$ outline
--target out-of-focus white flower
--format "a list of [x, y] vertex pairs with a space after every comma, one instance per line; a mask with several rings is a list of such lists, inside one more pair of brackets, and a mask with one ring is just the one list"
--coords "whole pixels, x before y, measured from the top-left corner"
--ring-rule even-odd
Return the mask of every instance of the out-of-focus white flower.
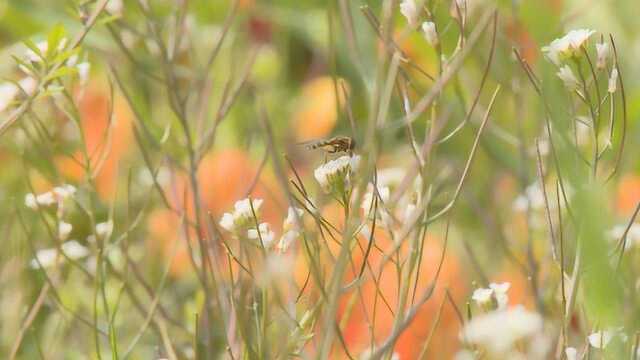
[[417, 23], [419, 15], [419, 9], [416, 0], [403, 0], [400, 4], [400, 11], [402, 15], [406, 18], [409, 25], [413, 26]]
[[286, 252], [294, 241], [299, 238], [300, 234], [297, 230], [290, 230], [285, 232], [284, 233], [278, 243], [277, 248], [280, 252]]
[[574, 348], [572, 347], [568, 347], [565, 349], [565, 353], [567, 360], [577, 360], [577, 350]]
[[109, 12], [110, 14], [115, 15], [121, 15], [123, 10], [123, 1], [121, 0], [109, 0], [105, 7], [105, 10]]
[[606, 66], [607, 60], [610, 54], [610, 48], [608, 43], [604, 42], [600, 43], [596, 43], [596, 50], [597, 58], [596, 67], [599, 69], [604, 69]]
[[78, 75], [80, 84], [86, 84], [88, 80], [90, 72], [91, 65], [90, 63], [85, 61], [77, 65], [76, 68], [78, 72]]
[[[625, 249], [626, 250], [640, 243], [640, 224], [633, 223], [630, 227], [628, 231], [626, 236]], [[613, 227], [608, 233], [612, 241], [617, 242], [621, 240], [628, 225], [620, 224]]]
[[[63, 256], [58, 253], [58, 249], [54, 248], [38, 250], [36, 256], [37, 260], [35, 259], [31, 260], [30, 265], [33, 268], [39, 268], [40, 264], [45, 268], [54, 265], [59, 256]], [[82, 258], [89, 254], [89, 250], [85, 247], [74, 240], [65, 242], [61, 246], [62, 252], [69, 258], [74, 260]]]
[[[33, 62], [39, 62], [43, 60], [38, 54], [29, 48], [27, 48], [25, 55], [26, 59]], [[45, 56], [48, 50], [48, 41], [41, 41], [37, 43], [36, 42], [36, 46], [42, 55]], [[62, 38], [58, 44], [57, 50], [59, 51], [63, 50], [66, 46], [68, 41], [66, 38]]]
[[32, 95], [36, 89], [37, 83], [35, 79], [31, 77], [26, 77], [18, 81], [19, 88], [14, 83], [8, 82], [0, 84], [0, 112], [1, 112], [8, 108], [15, 99], [21, 92], [21, 88], [27, 95]]
[[0, 85], [0, 111], [4, 111], [11, 103], [14, 99], [18, 92], [18, 89], [13, 83], [7, 82]]
[[585, 29], [579, 29], [577, 30], [572, 30], [563, 37], [552, 41], [549, 45], [542, 48], [542, 51], [546, 54], [547, 58], [555, 64], [558, 65], [565, 59], [577, 55], [584, 44], [596, 31]]
[[96, 224], [96, 229], [95, 227], [96, 235], [99, 237], [103, 238], [107, 238], [112, 234], [114, 225], [112, 220], [108, 220], [108, 221]]
[[[373, 185], [369, 185], [369, 190], [364, 194], [362, 203], [361, 207], [365, 213], [372, 211], [374, 203], [375, 198], [379, 195], [382, 202], [388, 202], [390, 195], [390, 189], [387, 187], [379, 187], [377, 195], [373, 190]], [[382, 204], [378, 203], [378, 209], [382, 209]]]
[[71, 197], [75, 194], [76, 190], [74, 186], [67, 184], [60, 186], [56, 187], [51, 191], [43, 193], [37, 195], [29, 193], [25, 197], [25, 205], [30, 208], [35, 210], [40, 206], [50, 206], [56, 204], [62, 204], [63, 201]]
[[405, 206], [402, 217], [402, 222], [406, 224], [411, 218], [412, 217], [414, 212], [416, 209], [416, 205], [415, 205], [411, 203]]
[[72, 185], [68, 184], [66, 184], [61, 186], [55, 187], [52, 191], [58, 198], [58, 200], [65, 200], [68, 198], [72, 197], [76, 192], [76, 188]]
[[431, 46], [435, 47], [437, 46], [439, 42], [438, 35], [436, 29], [435, 23], [430, 21], [429, 21], [422, 23], [422, 29], [424, 33], [426, 39], [429, 43]]
[[505, 309], [508, 304], [508, 295], [507, 293], [510, 287], [510, 283], [508, 282], [498, 284], [496, 283], [491, 283], [489, 286], [494, 292], [499, 309]]
[[[28, 60], [34, 62], [38, 62], [42, 60], [42, 59], [36, 52], [29, 48], [26, 49], [25, 58]], [[48, 49], [48, 45], [47, 41], [41, 41], [35, 44], [38, 49], [43, 56], [45, 55]]]
[[542, 330], [543, 323], [542, 318], [539, 314], [527, 311], [523, 306], [518, 306], [510, 309], [501, 309], [485, 314], [474, 317], [463, 329], [463, 335], [465, 340], [471, 343], [484, 346], [494, 354], [503, 354], [510, 350], [512, 346], [515, 342], [533, 335]]
[[615, 93], [617, 89], [617, 85], [618, 77], [619, 74], [617, 68], [613, 68], [608, 82], [608, 92], [611, 93]]
[[228, 213], [224, 213], [219, 223], [220, 226], [224, 229], [230, 232], [234, 231], [234, 218], [232, 214]]
[[604, 349], [609, 343], [613, 338], [615, 334], [612, 330], [604, 330], [597, 332], [593, 333], [588, 336], [588, 342], [592, 347], [600, 349]]
[[525, 189], [525, 193], [518, 196], [515, 200], [513, 204], [513, 209], [517, 211], [526, 211], [528, 207], [530, 207], [535, 210], [536, 209], [541, 209], [545, 207], [544, 195], [541, 188], [540, 184], [537, 182], [530, 185]]
[[259, 211], [263, 201], [262, 199], [253, 199], [245, 198], [247, 199], [240, 200], [235, 203], [233, 212], [229, 213], [224, 213], [219, 223], [222, 228], [230, 232], [242, 230], [254, 222], [253, 217], [253, 212], [255, 211], [256, 216], [259, 216]]
[[63, 221], [60, 221], [58, 225], [58, 235], [59, 239], [63, 241], [67, 239], [72, 230], [72, 225]]
[[577, 79], [568, 65], [565, 65], [561, 67], [557, 73], [557, 75], [563, 82], [565, 86], [568, 90], [574, 90], [578, 88], [579, 84], [579, 83]]
[[239, 218], [252, 218], [254, 212], [258, 214], [260, 208], [263, 202], [263, 199], [251, 199], [247, 198], [239, 201], [234, 204], [234, 217]]
[[298, 221], [302, 221], [302, 217], [304, 213], [304, 210], [296, 207], [289, 207], [288, 209], [287, 216], [283, 223], [283, 232], [286, 232], [290, 230], [294, 230], [298, 228]]
[[34, 210], [38, 208], [38, 205], [35, 194], [29, 193], [26, 195], [25, 196], [25, 206], [26, 206], [31, 209]]
[[388, 168], [382, 169], [377, 172], [377, 183], [379, 187], [386, 186], [392, 188], [400, 184], [404, 178], [406, 172], [403, 168], [395, 167], [393, 168]]
[[351, 173], [357, 171], [361, 157], [357, 155], [351, 156], [345, 155], [330, 161], [316, 168], [314, 172], [314, 176], [325, 192], [329, 193], [336, 188], [341, 189], [349, 185]]
[[477, 304], [482, 306], [487, 304], [491, 302], [492, 297], [494, 290], [489, 288], [479, 288], [473, 291], [472, 298]]
[[26, 77], [17, 82], [19, 83], [18, 84], [24, 93], [29, 96], [33, 95], [37, 87], [37, 81], [32, 77]]
[[247, 237], [252, 240], [256, 240], [259, 242], [261, 241], [263, 246], [267, 249], [271, 248], [273, 246], [275, 238], [275, 234], [270, 228], [269, 223], [260, 223], [257, 231], [255, 228], [247, 230]]

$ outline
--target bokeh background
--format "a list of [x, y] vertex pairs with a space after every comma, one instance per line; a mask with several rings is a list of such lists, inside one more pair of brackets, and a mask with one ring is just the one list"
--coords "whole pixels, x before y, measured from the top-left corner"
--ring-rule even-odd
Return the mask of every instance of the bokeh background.
[[[284, 1], [240, 0], [232, 27], [209, 74], [198, 74], [222, 30], [233, 4], [224, 0], [184, 0], [189, 6], [184, 18], [185, 35], [176, 52], [180, 76], [176, 87], [203, 76], [213, 77], [205, 99], [194, 112], [194, 125], [201, 133], [215, 120], [208, 114], [220, 104], [228, 79], [240, 79], [250, 61], [254, 61], [243, 88], [218, 128], [215, 141], [204, 155], [198, 175], [203, 203], [216, 220], [247, 194], [264, 199], [263, 216], [279, 233], [288, 204], [271, 161], [266, 160], [267, 144], [259, 117], [260, 106], [266, 108], [279, 151], [289, 157], [308, 186], [314, 188], [313, 171], [324, 155], [306, 150], [298, 143], [342, 134], [363, 140], [380, 43], [359, 7], [366, 4], [378, 14], [380, 1]], [[636, 21], [640, 8], [635, 0], [553, 0], [491, 1], [469, 0], [471, 27], [484, 9], [497, 4], [499, 15], [495, 57], [488, 75], [487, 90], [502, 85], [502, 95], [496, 104], [471, 172], [451, 219], [450, 246], [434, 299], [425, 305], [395, 348], [401, 359], [416, 358], [433, 325], [447, 291], [464, 312], [470, 291], [487, 282], [511, 282], [510, 303], [536, 308], [529, 277], [520, 267], [527, 262], [527, 244], [541, 262], [540, 279], [549, 279], [548, 231], [542, 202], [533, 200], [533, 215], [521, 210], [517, 201], [537, 179], [535, 139], [544, 135], [543, 111], [511, 49], [516, 47], [547, 85], [555, 82], [555, 68], [543, 58], [540, 48], [574, 28], [589, 28], [615, 37], [626, 92], [628, 115], [626, 143], [620, 172], [600, 188], [603, 195], [595, 214], [608, 229], [627, 222], [640, 199], [640, 177], [638, 117], [640, 106], [640, 22]], [[124, 0], [113, 21], [125, 24], [117, 30], [137, 61], [133, 64], [111, 34], [113, 23], [99, 24], [84, 40], [83, 55], [92, 67], [79, 97], [79, 111], [88, 153], [99, 153], [108, 149], [104, 158], [93, 157], [101, 167], [95, 179], [96, 220], [114, 219], [116, 235], [140, 213], [140, 225], [127, 234], [131, 255], [139, 273], [153, 289], [159, 282], [165, 264], [177, 246], [161, 302], [178, 324], [169, 326], [172, 335], [186, 343], [202, 301], [180, 229], [180, 217], [161, 206], [132, 128], [137, 117], [114, 80], [113, 68], [129, 90], [150, 131], [159, 138], [166, 134], [162, 153], [151, 150], [148, 155], [159, 167], [158, 182], [167, 189], [169, 204], [185, 206], [186, 178], [171, 169], [166, 153], [177, 158], [186, 156], [181, 142], [172, 135], [180, 130], [164, 92], [148, 74], [161, 73], [153, 44], [137, 33], [143, 28], [140, 11], [133, 1]], [[28, 129], [18, 124], [0, 138], [0, 225], [3, 234], [0, 255], [0, 354], [9, 354], [29, 309], [47, 281], [29, 265], [35, 250], [53, 247], [36, 215], [23, 210], [25, 193], [45, 191], [61, 183], [83, 184], [83, 170], [73, 159], [81, 154], [76, 135], [62, 115], [43, 111], [50, 133], [47, 142], [35, 142]], [[23, 39], [44, 40], [52, 27], [61, 23], [70, 35], [79, 32], [83, 2], [72, 0], [0, 0], [0, 76], [9, 80], [20, 77], [12, 56], [23, 50]], [[94, 346], [86, 328], [47, 300], [25, 335], [17, 358], [76, 359], [93, 358]], [[462, 105], [447, 99], [453, 127], [464, 117], [488, 58], [490, 38], [485, 36], [469, 58], [450, 92], [461, 92]], [[445, 187], [455, 188], [456, 175], [464, 165], [480, 117], [456, 137], [439, 147], [437, 165]], [[72, 311], [89, 314], [95, 291], [80, 271], [64, 267], [58, 275], [57, 299]], [[412, 160], [406, 132], [398, 126], [379, 134], [379, 168], [408, 168]], [[460, 325], [453, 307], [445, 306], [429, 354], [434, 358], [449, 358], [457, 350]], [[419, 33], [400, 37], [405, 19], [396, 11], [393, 21], [398, 27], [399, 47], [429, 74], [437, 71], [437, 56]], [[119, 339], [126, 345], [144, 319], [132, 301], [123, 301], [117, 326]], [[436, 269], [443, 242], [444, 224], [436, 224], [426, 243], [423, 288]], [[368, 343], [369, 330], [356, 309], [344, 329], [345, 342], [357, 353]], [[74, 226], [70, 237], [86, 245], [92, 228], [81, 211], [71, 211], [69, 220]], [[351, 7], [358, 48], [353, 49], [336, 13], [342, 5]], [[171, 24], [178, 1], [149, 0], [159, 21]], [[157, 339], [146, 334], [133, 352], [135, 358], [151, 358], [159, 353]], [[382, 340], [393, 324], [392, 314], [382, 312], [373, 332]], [[417, 100], [433, 83], [413, 70]], [[549, 96], [554, 104], [568, 103], [560, 84], [550, 85]], [[306, 273], [304, 260], [291, 267], [298, 284], [304, 283]], [[441, 33], [446, 52], [452, 50], [457, 35], [453, 30]], [[381, 286], [392, 295], [397, 283], [391, 275], [382, 279]], [[143, 289], [133, 290], [144, 307], [152, 301]], [[329, 206], [322, 212], [340, 222], [340, 209]], [[389, 113], [397, 119], [402, 116], [401, 104], [394, 100]], [[491, 93], [485, 90], [480, 101], [480, 114], [485, 110]], [[637, 309], [625, 309], [628, 323], [638, 320]], [[448, 10], [436, 11], [437, 19], [447, 25]], [[109, 294], [119, 294], [118, 281], [108, 283]], [[419, 121], [415, 128], [418, 138], [424, 136], [424, 124]], [[376, 288], [364, 286], [365, 298], [372, 298]], [[347, 118], [351, 110], [358, 130], [354, 132]], [[27, 225], [28, 233], [18, 224], [19, 210]], [[632, 271], [625, 280], [631, 288], [636, 286]], [[360, 53], [361, 65], [354, 64], [354, 51]], [[338, 313], [350, 306], [345, 298]], [[448, 1], [434, 1], [446, 10]], [[558, 294], [549, 290], [544, 296], [552, 298]], [[577, 329], [588, 326], [576, 320]], [[345, 91], [336, 93], [336, 84]], [[105, 142], [107, 128], [112, 133]]]

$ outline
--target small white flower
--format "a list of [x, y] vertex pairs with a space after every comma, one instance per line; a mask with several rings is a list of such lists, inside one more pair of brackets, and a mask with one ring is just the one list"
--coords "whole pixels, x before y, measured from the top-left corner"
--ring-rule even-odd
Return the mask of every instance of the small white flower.
[[299, 232], [295, 230], [289, 230], [284, 233], [281, 238], [277, 246], [278, 250], [281, 252], [286, 252], [294, 241], [300, 236]]
[[45, 206], [49, 206], [57, 203], [57, 200], [55, 194], [51, 192], [47, 192], [38, 195], [35, 197], [36, 201], [39, 205]]
[[224, 213], [219, 223], [220, 226], [224, 229], [230, 232], [234, 231], [234, 219], [232, 214], [228, 213]]
[[253, 213], [255, 212], [257, 217], [260, 208], [263, 202], [263, 199], [251, 199], [247, 198], [236, 202], [234, 205], [234, 216], [236, 219], [241, 218], [253, 218]]
[[[37, 251], [36, 256], [37, 260], [33, 259], [30, 263], [31, 268], [39, 268], [40, 264], [45, 268], [54, 265], [57, 259], [62, 257], [56, 248], [50, 248]], [[72, 240], [62, 244], [61, 249], [67, 257], [74, 260], [82, 258], [89, 254], [89, 250], [85, 247], [74, 240]]]
[[[26, 59], [32, 62], [38, 62], [42, 60], [42, 59], [36, 52], [29, 48], [27, 48], [25, 55]], [[45, 55], [48, 49], [48, 43], [45, 41], [41, 41], [35, 44], [38, 49], [43, 56]]]
[[234, 209], [232, 213], [224, 213], [219, 223], [221, 227], [230, 232], [237, 232], [246, 229], [247, 226], [254, 223], [254, 211], [256, 216], [259, 216], [259, 211], [263, 202], [263, 199], [251, 199], [247, 198], [237, 201], [234, 205]]
[[269, 223], [260, 223], [257, 231], [255, 228], [247, 230], [247, 237], [252, 240], [257, 240], [259, 243], [261, 239], [261, 241], [263, 246], [267, 249], [271, 248], [274, 242], [275, 238], [275, 234], [270, 228]]
[[588, 341], [591, 346], [599, 349], [603, 349], [607, 346], [614, 336], [614, 332], [609, 330], [606, 330], [593, 333], [588, 336]]
[[610, 54], [610, 48], [608, 43], [604, 42], [600, 43], [597, 43], [596, 46], [597, 60], [596, 65], [598, 69], [604, 69], [606, 66], [607, 60]]
[[414, 26], [417, 23], [419, 15], [419, 9], [417, 5], [415, 0], [403, 0], [400, 4], [400, 11], [402, 15], [406, 18], [410, 26]]
[[382, 169], [377, 172], [377, 184], [380, 186], [387, 186], [392, 188], [400, 184], [404, 178], [406, 172], [404, 169], [397, 167], [393, 168], [388, 168]]
[[111, 234], [113, 231], [113, 227], [114, 225], [112, 220], [108, 220], [110, 221], [103, 222], [96, 224], [96, 229], [95, 227], [96, 235], [99, 237], [104, 238], [108, 238]]
[[439, 40], [438, 35], [436, 29], [435, 23], [430, 21], [429, 21], [422, 23], [422, 29], [424, 33], [426, 39], [429, 43], [431, 46], [436, 47], [438, 44]]
[[18, 87], [14, 83], [8, 82], [0, 84], [0, 112], [6, 110], [16, 98], [20, 94], [24, 91], [27, 95], [32, 95], [36, 89], [37, 83], [35, 79], [31, 77], [26, 77], [18, 81]]
[[404, 208], [404, 212], [402, 218], [403, 223], [408, 223], [411, 219], [412, 216], [416, 209], [416, 205], [410, 203]]
[[85, 61], [77, 65], [76, 68], [78, 72], [78, 75], [80, 84], [86, 84], [88, 80], [90, 72], [91, 65], [90, 63]]
[[467, 323], [463, 330], [463, 336], [466, 341], [487, 347], [493, 354], [503, 354], [510, 350], [513, 344], [518, 340], [532, 336], [542, 330], [543, 323], [542, 318], [539, 314], [530, 312], [521, 306], [519, 306], [506, 310], [498, 310], [485, 314], [474, 317], [471, 321]]
[[[545, 208], [544, 194], [542, 191], [541, 186], [539, 182], [535, 182], [530, 185], [525, 189], [525, 193], [517, 197], [514, 201], [513, 205], [513, 209], [517, 211], [526, 211], [529, 206], [532, 210], [541, 209]], [[553, 204], [549, 204], [550, 207]]]
[[615, 93], [617, 89], [617, 85], [618, 77], [619, 74], [617, 68], [613, 68], [608, 82], [608, 92], [611, 93]]
[[72, 230], [72, 225], [63, 221], [60, 221], [58, 225], [58, 235], [59, 239], [63, 241], [67, 239]]
[[488, 286], [494, 291], [498, 306], [499, 309], [503, 309], [507, 307], [508, 303], [508, 297], [507, 293], [510, 287], [510, 282], [505, 282], [500, 284], [492, 283]]
[[563, 65], [559, 70], [557, 74], [557, 75], [563, 82], [565, 86], [568, 90], [574, 90], [578, 88], [579, 84], [578, 80], [577, 79], [568, 65]]
[[586, 29], [580, 29], [578, 30], [572, 30], [563, 37], [552, 41], [549, 45], [542, 48], [542, 51], [546, 53], [547, 58], [557, 65], [560, 65], [561, 61], [567, 58], [578, 55], [580, 49], [595, 31]]
[[28, 193], [25, 197], [25, 206], [33, 210], [35, 210], [39, 207], [38, 206], [35, 195], [31, 193]]
[[67, 200], [65, 199], [72, 197], [76, 192], [76, 188], [72, 185], [66, 184], [61, 186], [55, 187], [52, 191], [58, 198], [60, 200]]
[[109, 0], [106, 6], [105, 5], [105, 10], [109, 12], [110, 14], [115, 15], [121, 15], [123, 10], [123, 1], [121, 0]]
[[14, 99], [18, 92], [18, 89], [13, 83], [7, 82], [0, 85], [0, 111], [4, 111], [11, 103]]
[[[369, 185], [370, 190], [366, 193], [365, 193], [363, 197], [363, 201], [361, 207], [365, 213], [373, 210], [374, 201], [377, 195], [373, 190], [373, 185]], [[378, 188], [378, 193], [381, 199], [383, 203], [388, 201], [390, 196], [390, 189], [387, 187]], [[382, 209], [382, 205], [379, 201], [378, 205], [378, 209]]]
[[287, 216], [283, 223], [283, 231], [286, 232], [290, 230], [297, 229], [297, 221], [301, 221], [305, 210], [295, 207], [289, 207], [288, 209]]
[[472, 298], [477, 304], [482, 306], [483, 305], [487, 304], [491, 301], [494, 290], [489, 288], [479, 288], [473, 291]]
[[[640, 224], [633, 223], [629, 229], [626, 236], [625, 250], [630, 248], [640, 243]], [[613, 227], [608, 233], [612, 241], [617, 242], [621, 240], [628, 225], [624, 224], [620, 224]]]
[[568, 347], [565, 349], [565, 353], [567, 360], [577, 360], [577, 350], [574, 348], [572, 347]]
[[360, 156], [356, 155], [352, 156], [345, 155], [330, 161], [320, 166], [314, 170], [314, 177], [326, 193], [330, 193], [335, 188], [341, 188], [349, 185], [351, 173], [357, 171], [360, 161]]
[[[33, 62], [38, 62], [42, 61], [42, 58], [32, 50], [28, 48], [25, 54], [26, 59]], [[48, 41], [41, 41], [37, 43], [36, 42], [36, 46], [42, 55], [45, 56], [48, 50]], [[62, 38], [59, 43], [57, 50], [61, 51], [65, 48], [67, 44], [67, 38]]]

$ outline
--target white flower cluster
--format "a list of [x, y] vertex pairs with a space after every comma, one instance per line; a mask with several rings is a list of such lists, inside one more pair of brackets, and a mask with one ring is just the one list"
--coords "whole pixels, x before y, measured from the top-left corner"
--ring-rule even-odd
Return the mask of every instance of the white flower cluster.
[[585, 29], [580, 29], [576, 30], [572, 30], [563, 37], [552, 41], [549, 45], [542, 48], [542, 50], [550, 61], [559, 66], [561, 62], [567, 59], [578, 55], [582, 47], [595, 32], [596, 31]]
[[[420, 14], [420, 8], [416, 0], [403, 0], [399, 5], [401, 14], [406, 18], [409, 25], [413, 28], [417, 26], [419, 22]], [[439, 38], [435, 23], [431, 21], [424, 21], [421, 26], [424, 36], [428, 43], [433, 47], [437, 47], [439, 44]]]
[[532, 338], [541, 332], [543, 325], [543, 318], [538, 314], [527, 310], [521, 306], [517, 306], [509, 309], [500, 309], [484, 314], [476, 316], [465, 325], [462, 334], [464, 340], [470, 343], [483, 346], [493, 354], [507, 354], [516, 342], [526, 338]]
[[491, 283], [488, 288], [479, 288], [474, 291], [472, 295], [472, 299], [480, 306], [485, 306], [489, 304], [494, 297], [498, 306], [498, 309], [505, 309], [508, 304], [508, 291], [510, 288], [510, 282], [505, 282], [503, 283]]
[[409, 25], [413, 26], [417, 23], [419, 16], [419, 9], [418, 5], [415, 0], [403, 0], [400, 4], [400, 11], [403, 16], [408, 20]]
[[114, 225], [112, 220], [107, 220], [109, 221], [98, 223], [97, 223], [95, 228], [95, 232], [97, 236], [104, 239], [109, 237], [112, 234]]
[[48, 192], [42, 193], [37, 195], [30, 193], [25, 196], [25, 205], [31, 209], [36, 210], [40, 207], [46, 207], [51, 206], [55, 204], [61, 206], [65, 199], [72, 197], [75, 193], [77, 189], [73, 186], [68, 184], [64, 184], [66, 185], [59, 186]]
[[296, 207], [289, 207], [287, 215], [283, 223], [283, 234], [277, 246], [278, 250], [281, 252], [286, 252], [294, 241], [299, 238], [300, 234], [300, 227], [304, 210]]
[[[244, 237], [254, 242], [259, 246], [264, 246], [265, 249], [272, 249], [276, 243], [276, 236], [270, 225], [265, 222], [259, 224], [256, 229], [253, 211], [258, 218], [260, 208], [263, 202], [263, 199], [251, 199], [247, 198], [236, 202], [234, 206], [234, 211], [230, 213], [224, 213], [219, 223], [222, 228], [238, 237]], [[300, 235], [301, 228], [300, 226], [304, 212], [301, 208], [289, 207], [287, 216], [283, 222], [283, 233], [276, 247], [281, 252], [286, 252], [291, 245]]]
[[[30, 264], [33, 269], [41, 267], [45, 268], [53, 266], [62, 256], [56, 248], [38, 250], [36, 254], [36, 259], [31, 260]], [[89, 254], [89, 250], [75, 240], [65, 242], [61, 246], [62, 252], [70, 259], [74, 260], [82, 258]]]
[[237, 201], [234, 205], [234, 211], [230, 213], [224, 213], [219, 223], [220, 226], [227, 231], [237, 233], [243, 230], [253, 222], [253, 210], [259, 217], [259, 211], [263, 201], [262, 199], [246, 199]]
[[336, 159], [329, 161], [315, 169], [314, 176], [317, 181], [325, 192], [328, 193], [335, 191], [342, 194], [350, 184], [351, 174], [359, 168], [360, 156], [356, 155], [351, 156], [345, 155]]
[[29, 96], [33, 94], [36, 89], [37, 85], [36, 80], [31, 77], [26, 77], [18, 81], [17, 85], [11, 82], [7, 82], [0, 85], [0, 112], [1, 112], [8, 108], [12, 103], [20, 94], [23, 91]]
[[262, 245], [265, 249], [269, 249], [273, 246], [275, 238], [275, 233], [271, 229], [268, 223], [259, 223], [258, 229], [254, 228], [247, 230], [247, 237], [252, 240], [255, 240], [257, 243]]

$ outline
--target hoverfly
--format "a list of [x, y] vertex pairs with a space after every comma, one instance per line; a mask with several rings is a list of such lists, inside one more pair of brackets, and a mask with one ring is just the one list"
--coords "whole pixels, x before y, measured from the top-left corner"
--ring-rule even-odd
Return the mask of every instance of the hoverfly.
[[344, 136], [337, 136], [332, 138], [324, 140], [313, 141], [302, 143], [307, 149], [312, 150], [317, 149], [321, 149], [328, 153], [332, 154], [341, 152], [345, 152], [351, 153], [354, 149], [356, 144], [354, 139], [350, 137]]

